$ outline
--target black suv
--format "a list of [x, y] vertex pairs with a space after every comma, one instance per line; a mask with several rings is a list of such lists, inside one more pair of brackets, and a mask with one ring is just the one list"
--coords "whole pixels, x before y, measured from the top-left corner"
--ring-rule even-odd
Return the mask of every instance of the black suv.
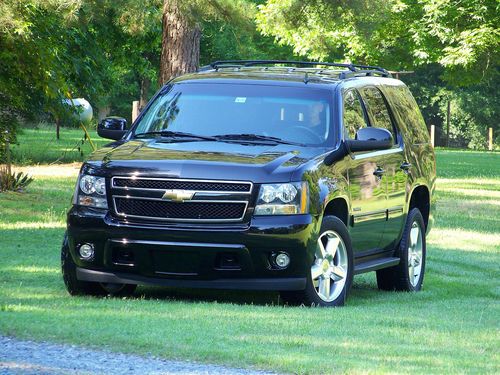
[[170, 81], [152, 99], [128, 131], [124, 119], [109, 117], [98, 125], [98, 134], [114, 141], [93, 154], [81, 169], [67, 221], [67, 231], [62, 248], [62, 270], [66, 286], [70, 294], [131, 294], [139, 284], [197, 288], [280, 290], [284, 302], [336, 307], [344, 303], [355, 274], [376, 270], [379, 289], [417, 291], [421, 288], [424, 275], [426, 250], [425, 239], [431, 225], [435, 179], [435, 157], [422, 116], [408, 88], [382, 68], [349, 64], [272, 61], [222, 61]]

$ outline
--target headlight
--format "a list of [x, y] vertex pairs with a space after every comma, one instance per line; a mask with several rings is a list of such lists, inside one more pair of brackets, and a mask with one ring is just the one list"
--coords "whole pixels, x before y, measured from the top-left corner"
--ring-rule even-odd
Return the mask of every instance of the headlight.
[[88, 175], [81, 175], [78, 180], [75, 195], [74, 201], [73, 203], [78, 205], [85, 206], [101, 208], [108, 208], [106, 196], [105, 177], [100, 177]]
[[294, 183], [270, 184], [263, 184], [260, 189], [256, 207], [255, 208], [254, 215], [286, 215], [307, 213], [309, 200], [308, 191], [308, 187], [306, 182], [292, 182]]

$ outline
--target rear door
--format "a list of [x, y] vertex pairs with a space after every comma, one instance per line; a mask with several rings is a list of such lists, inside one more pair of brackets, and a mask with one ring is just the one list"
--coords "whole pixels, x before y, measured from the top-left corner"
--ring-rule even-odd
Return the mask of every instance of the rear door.
[[380, 89], [373, 86], [367, 86], [360, 90], [367, 112], [370, 125], [374, 127], [383, 128], [388, 130], [393, 134], [394, 144], [391, 149], [382, 151], [382, 159], [380, 162], [384, 169], [383, 182], [385, 186], [387, 193], [386, 207], [387, 211], [387, 223], [379, 247], [385, 249], [392, 249], [396, 245], [403, 225], [404, 215], [404, 209], [407, 178], [407, 174], [409, 170], [409, 166], [406, 162], [403, 150], [402, 138], [398, 131], [394, 118], [387, 101]]
[[[383, 157], [374, 152], [355, 153], [349, 158], [348, 175], [351, 206], [349, 231], [352, 239], [353, 250], [358, 257], [375, 249], [379, 249], [386, 222], [386, 184], [383, 176], [374, 174], [377, 170], [383, 168]], [[358, 91], [353, 88], [345, 92], [343, 98], [343, 118], [345, 139], [355, 139], [356, 131], [363, 127], [369, 126], [368, 118], [363, 106], [361, 98]]]

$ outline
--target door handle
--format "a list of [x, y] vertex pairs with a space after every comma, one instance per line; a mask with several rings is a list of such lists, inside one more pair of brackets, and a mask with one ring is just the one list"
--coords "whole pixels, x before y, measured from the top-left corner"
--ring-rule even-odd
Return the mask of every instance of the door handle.
[[376, 176], [380, 178], [382, 177], [382, 176], [385, 172], [385, 170], [380, 167], [376, 167], [378, 168], [372, 173]]
[[408, 172], [408, 171], [411, 167], [411, 163], [407, 162], [403, 162], [400, 167], [400, 169], [404, 170], [404, 171]]

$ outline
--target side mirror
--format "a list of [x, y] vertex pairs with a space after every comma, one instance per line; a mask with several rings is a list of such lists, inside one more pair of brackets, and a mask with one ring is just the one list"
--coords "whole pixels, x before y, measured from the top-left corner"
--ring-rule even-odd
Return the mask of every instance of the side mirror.
[[112, 116], [113, 117], [107, 117], [100, 121], [97, 128], [97, 132], [100, 137], [108, 139], [116, 140], [120, 140], [124, 136], [127, 131], [126, 129], [127, 123], [126, 119], [120, 117], [116, 117]]
[[351, 152], [366, 151], [382, 150], [389, 149], [393, 146], [394, 142], [391, 132], [382, 128], [366, 127], [358, 130], [356, 134], [356, 139], [346, 141], [347, 146]]

